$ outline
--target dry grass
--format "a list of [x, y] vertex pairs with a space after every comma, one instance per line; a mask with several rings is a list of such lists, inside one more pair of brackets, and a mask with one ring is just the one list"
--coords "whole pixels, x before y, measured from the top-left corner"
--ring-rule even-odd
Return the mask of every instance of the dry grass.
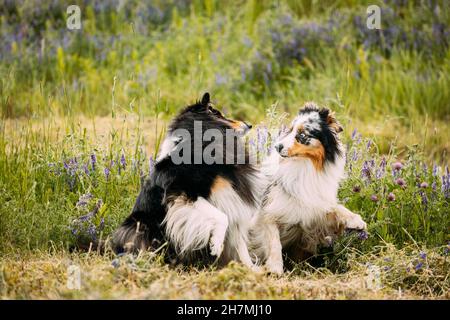
[[[61, 251], [47, 253], [39, 252], [20, 254], [10, 254], [0, 259], [0, 298], [5, 299], [420, 299], [449, 299], [449, 278], [448, 259], [436, 251], [427, 251], [424, 266], [419, 270], [414, 269], [414, 261], [421, 253], [413, 248], [399, 250], [387, 245], [377, 254], [358, 255], [355, 251], [349, 255], [347, 272], [335, 274], [325, 269], [313, 269], [309, 266], [300, 266], [281, 278], [251, 271], [239, 264], [233, 263], [222, 269], [211, 268], [183, 270], [179, 267], [170, 267], [162, 263], [159, 256], [147, 253], [137, 256], [100, 256], [94, 253], [72, 254]], [[79, 266], [81, 273], [81, 290], [67, 288], [67, 268], [71, 265]], [[378, 266], [379, 285], [371, 280], [374, 276], [370, 266]]]
[[87, 117], [82, 115], [72, 118], [57, 117], [53, 118], [34, 118], [6, 119], [3, 124], [6, 138], [11, 141], [19, 141], [26, 144], [26, 139], [18, 138], [25, 135], [32, 136], [36, 136], [39, 140], [35, 143], [57, 143], [69, 135], [77, 135], [88, 139], [86, 142], [92, 145], [104, 145], [109, 143], [113, 134], [118, 135], [122, 140], [126, 140], [128, 144], [136, 144], [137, 139], [143, 139], [143, 144], [147, 153], [150, 154], [154, 151], [155, 141], [162, 128], [165, 126], [165, 121], [147, 117], [145, 119], [131, 113], [123, 113], [113, 117]]

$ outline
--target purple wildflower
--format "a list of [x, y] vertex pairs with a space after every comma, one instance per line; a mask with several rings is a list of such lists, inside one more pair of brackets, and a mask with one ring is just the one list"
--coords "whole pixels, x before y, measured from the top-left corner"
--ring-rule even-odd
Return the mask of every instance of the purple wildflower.
[[403, 164], [400, 162], [395, 162], [392, 166], [394, 170], [399, 171], [403, 168]]
[[361, 240], [367, 240], [368, 238], [368, 233], [365, 231], [359, 231], [358, 234], [358, 238]]
[[392, 192], [391, 191], [388, 195], [387, 199], [389, 200], [387, 201], [395, 201], [396, 198], [394, 193]]
[[361, 170], [361, 177], [364, 178], [365, 178], [370, 181], [371, 179], [371, 166], [372, 162], [370, 161], [364, 161], [363, 166]]
[[420, 188], [426, 189], [427, 187], [428, 189], [428, 183], [427, 182], [423, 182], [420, 184]]
[[81, 208], [86, 208], [87, 205], [92, 198], [94, 196], [90, 193], [87, 193], [80, 196], [78, 202], [76, 203], [76, 207]]
[[383, 157], [376, 172], [376, 179], [380, 179], [384, 176], [387, 162], [386, 161], [385, 157]]
[[423, 173], [426, 175], [428, 172], [428, 167], [424, 162], [422, 165]]
[[93, 152], [90, 157], [91, 161], [92, 169], [92, 171], [95, 171], [97, 160], [96, 156]]
[[377, 202], [379, 200], [377, 195], [373, 194], [375, 195], [371, 195], [370, 200], [374, 202]]
[[425, 206], [429, 205], [428, 204], [428, 199], [426, 193], [422, 191], [419, 192], [422, 200], [422, 204]]
[[419, 270], [422, 269], [423, 265], [423, 264], [424, 263], [420, 262], [416, 264], [414, 268], [417, 272]]
[[104, 170], [104, 174], [107, 180], [108, 178], [109, 180], [110, 173], [110, 169], [107, 167], [106, 166]]
[[439, 170], [437, 165], [435, 163], [433, 166], [432, 174], [433, 176], [437, 176], [438, 174], [438, 170]]
[[352, 133], [351, 138], [353, 140], [355, 140], [357, 133], [357, 129], [355, 128]]
[[98, 228], [100, 229], [98, 230], [103, 230], [105, 223], [105, 221], [103, 217], [102, 217]]
[[227, 77], [221, 74], [217, 73], [216, 73], [215, 77], [215, 81], [218, 86], [223, 85], [227, 83], [228, 81]]
[[356, 149], [355, 149], [352, 156], [352, 161], [357, 161], [358, 159], [358, 153]]
[[369, 139], [366, 145], [366, 149], [369, 150], [371, 146], [372, 142], [373, 141]]
[[93, 216], [94, 215], [93, 212], [89, 212], [88, 214], [81, 216], [78, 218], [78, 221], [83, 222], [90, 220]]
[[357, 193], [361, 191], [361, 187], [359, 185], [355, 185], [353, 188], [353, 192]]
[[425, 260], [427, 256], [425, 252], [420, 252], [419, 257], [424, 260]]
[[450, 196], [450, 176], [448, 175], [446, 176], [444, 175], [440, 178], [442, 179], [442, 183], [441, 190], [445, 198], [449, 198]]
[[93, 239], [95, 240], [96, 238], [96, 233], [97, 231], [95, 225], [91, 223], [88, 228], [87, 232], [92, 238]]
[[402, 187], [406, 185], [406, 183], [404, 179], [402, 178], [397, 178], [395, 181], [396, 184]]
[[63, 165], [69, 175], [74, 176], [78, 170], [78, 161], [76, 157], [72, 158], [67, 161], [64, 161], [64, 163]]
[[265, 128], [258, 128], [257, 131], [257, 142], [258, 140], [257, 151], [261, 154], [266, 152], [265, 147], [267, 142], [268, 134], [267, 128], [263, 127]]
[[100, 199], [99, 199], [94, 207], [90, 212], [85, 215], [82, 216], [77, 219], [80, 222], [84, 222], [89, 221], [97, 214], [99, 210], [102, 206], [103, 205], [103, 201]]
[[126, 162], [125, 155], [122, 153], [120, 160], [120, 163], [123, 169], [127, 168], [126, 167]]

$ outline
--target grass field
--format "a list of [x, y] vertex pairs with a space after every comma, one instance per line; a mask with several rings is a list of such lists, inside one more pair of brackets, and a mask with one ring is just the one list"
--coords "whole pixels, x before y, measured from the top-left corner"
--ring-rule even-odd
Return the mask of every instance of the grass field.
[[[240, 1], [191, 0], [153, 1], [143, 5], [137, 1], [80, 1], [82, 30], [66, 29], [66, 7], [70, 3], [49, 1], [0, 1], [0, 284], [1, 299], [84, 298], [168, 298], [373, 299], [450, 298], [449, 252], [450, 248], [450, 178], [448, 154], [450, 150], [450, 11], [445, 1]], [[143, 253], [139, 256], [68, 252], [78, 237], [91, 239], [106, 238], [130, 212], [143, 179], [151, 170], [166, 124], [181, 107], [198, 99], [205, 90], [211, 92], [213, 100], [230, 115], [258, 124], [249, 137], [250, 146], [262, 154], [269, 147], [265, 132], [295, 114], [304, 101], [313, 100], [335, 110], [344, 127], [344, 140], [347, 146], [347, 177], [339, 192], [341, 201], [368, 221], [369, 239], [359, 239], [357, 235], [347, 235], [314, 259], [301, 264], [282, 277], [254, 273], [235, 263], [225, 268], [191, 269], [164, 265], [159, 254]], [[366, 26], [366, 8], [370, 4], [380, 5], [382, 30], [369, 30]], [[80, 291], [67, 288], [68, 266], [80, 266], [82, 283]]]

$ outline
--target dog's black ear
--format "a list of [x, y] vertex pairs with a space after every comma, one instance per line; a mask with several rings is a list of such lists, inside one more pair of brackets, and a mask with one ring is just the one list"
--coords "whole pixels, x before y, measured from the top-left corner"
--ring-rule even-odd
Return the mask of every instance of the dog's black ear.
[[319, 112], [319, 115], [322, 119], [327, 121], [328, 123], [328, 119], [330, 115], [330, 110], [326, 108], [321, 108]]
[[209, 106], [208, 105], [210, 102], [210, 95], [207, 91], [203, 96], [201, 100], [201, 104], [205, 106]]
[[326, 122], [330, 127], [334, 129], [336, 133], [339, 133], [343, 131], [343, 128], [339, 121], [337, 120], [334, 112], [328, 109], [322, 109], [322, 110], [326, 110], [326, 112], [324, 111], [324, 114], [320, 116], [324, 116], [326, 120]]

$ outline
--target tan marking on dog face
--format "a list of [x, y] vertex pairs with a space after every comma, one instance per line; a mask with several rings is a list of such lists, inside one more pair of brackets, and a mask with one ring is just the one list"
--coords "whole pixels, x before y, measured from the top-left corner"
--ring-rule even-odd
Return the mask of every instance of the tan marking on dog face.
[[229, 120], [230, 124], [230, 125], [233, 129], [237, 130], [241, 129], [244, 125], [244, 123], [240, 121], [236, 120]]
[[337, 120], [335, 116], [335, 112], [330, 111], [330, 112], [327, 118], [327, 122], [328, 126], [332, 128], [337, 133], [339, 133], [343, 131], [343, 127], [342, 126]]
[[304, 125], [302, 122], [300, 125], [299, 123], [296, 127], [297, 133], [300, 133], [304, 131], [305, 129]]
[[229, 188], [231, 187], [231, 183], [222, 177], [218, 176], [215, 180], [212, 186], [211, 191], [213, 192], [217, 192], [224, 189]]
[[288, 150], [288, 157], [304, 157], [310, 159], [317, 170], [322, 170], [324, 162], [325, 156], [325, 151], [323, 145], [319, 142], [315, 145], [304, 145], [296, 141], [295, 141], [293, 145]]

